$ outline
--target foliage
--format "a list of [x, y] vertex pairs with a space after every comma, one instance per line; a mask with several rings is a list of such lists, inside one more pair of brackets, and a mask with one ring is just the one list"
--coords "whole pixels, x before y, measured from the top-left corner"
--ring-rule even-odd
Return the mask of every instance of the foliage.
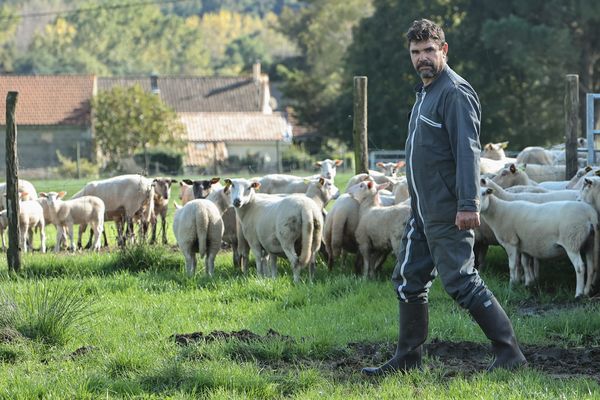
[[[559, 1], [505, 2], [462, 0], [451, 2], [440, 0], [425, 0], [407, 3], [388, 0], [376, 0], [374, 16], [362, 21], [348, 50], [343, 79], [343, 91], [335, 102], [336, 118], [324, 127], [349, 140], [351, 131], [351, 121], [346, 117], [352, 113], [352, 76], [365, 75], [369, 77], [369, 137], [377, 147], [403, 148], [407, 135], [407, 115], [414, 101], [412, 89], [418, 80], [410, 62], [404, 33], [413, 19], [427, 17], [443, 25], [449, 45], [449, 65], [469, 81], [479, 94], [483, 110], [481, 142], [509, 140], [512, 148], [518, 149], [531, 144], [545, 145], [562, 141], [564, 129], [563, 104], [565, 74], [576, 72], [582, 77], [582, 92], [600, 89], [597, 59], [593, 56], [599, 52], [594, 44], [598, 36], [596, 31], [600, 17], [594, 12], [597, 2], [589, 1], [579, 2], [580, 6]], [[594, 71], [593, 78], [589, 76], [589, 71]]]
[[285, 172], [286, 171], [303, 170], [310, 169], [315, 161], [305, 150], [303, 146], [294, 144], [289, 146], [283, 151], [281, 156], [282, 162], [282, 166]]
[[146, 92], [138, 85], [127, 88], [117, 87], [100, 93], [93, 99], [92, 104], [94, 119], [93, 123], [98, 147], [110, 163], [118, 164], [121, 159], [132, 156], [137, 151], [158, 146], [170, 148], [177, 150], [182, 148], [185, 129], [179, 120], [175, 112], [169, 107], [157, 96]]
[[92, 178], [97, 178], [99, 173], [99, 169], [98, 165], [84, 158], [80, 158], [79, 169], [79, 173], [77, 166], [77, 161], [69, 158], [63, 155], [57, 149], [56, 153], [58, 160], [59, 158], [60, 165], [57, 169], [58, 175], [65, 178], [77, 178], [81, 177]]
[[82, 291], [82, 287], [74, 287], [70, 285], [54, 285], [38, 282], [29, 287], [17, 308], [18, 315], [16, 324], [18, 329], [24, 336], [41, 341], [48, 344], [64, 344], [69, 338], [70, 334], [77, 328], [81, 328], [90, 322], [95, 312], [92, 308], [94, 301]]
[[13, 68], [13, 63], [15, 56], [15, 44], [13, 40], [16, 36], [16, 32], [20, 19], [15, 14], [14, 9], [6, 5], [0, 5], [0, 72], [10, 72]]
[[295, 41], [302, 54], [300, 59], [295, 59], [292, 65], [281, 64], [276, 72], [284, 78], [283, 90], [302, 123], [323, 128], [331, 118], [333, 102], [340, 94], [342, 87], [342, 75], [345, 50], [353, 41], [352, 30], [362, 18], [368, 17], [372, 11], [371, 0], [334, 0], [316, 1], [309, 1], [310, 5], [298, 11], [289, 9], [282, 13], [280, 25], [282, 30], [290, 39]]
[[137, 165], [145, 165], [145, 157], [148, 156], [149, 168], [149, 173], [158, 175], [161, 174], [177, 175], [183, 170], [183, 157], [182, 153], [168, 148], [154, 148], [148, 150], [145, 155], [143, 152], [139, 152], [134, 155], [134, 159]]

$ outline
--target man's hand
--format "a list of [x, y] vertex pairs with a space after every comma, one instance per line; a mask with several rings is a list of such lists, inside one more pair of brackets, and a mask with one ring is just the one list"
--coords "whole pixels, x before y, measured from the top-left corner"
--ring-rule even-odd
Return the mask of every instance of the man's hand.
[[459, 211], [456, 216], [455, 223], [459, 230], [464, 230], [473, 229], [479, 227], [480, 223], [479, 212], [475, 212]]

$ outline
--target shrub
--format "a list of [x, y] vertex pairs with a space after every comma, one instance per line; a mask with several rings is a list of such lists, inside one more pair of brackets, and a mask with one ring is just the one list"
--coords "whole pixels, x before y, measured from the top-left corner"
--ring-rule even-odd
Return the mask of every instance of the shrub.
[[[153, 175], [167, 174], [170, 175], [178, 175], [183, 169], [183, 158], [182, 154], [173, 150], [164, 148], [154, 148], [146, 150], [149, 160], [149, 169], [148, 174]], [[137, 165], [139, 165], [143, 168], [145, 168], [145, 157], [144, 152], [139, 152], [134, 155], [134, 159]]]
[[[61, 165], [57, 168], [58, 175], [65, 178], [79, 178], [77, 168], [77, 162], [63, 155], [57, 149], [56, 154], [58, 159]], [[80, 158], [79, 172], [82, 178], [97, 178], [99, 174], [99, 167], [95, 164], [84, 158]]]

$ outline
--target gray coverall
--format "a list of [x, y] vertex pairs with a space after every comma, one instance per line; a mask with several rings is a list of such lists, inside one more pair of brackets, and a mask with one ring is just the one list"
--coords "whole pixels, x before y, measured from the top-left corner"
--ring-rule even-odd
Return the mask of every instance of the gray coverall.
[[411, 200], [411, 214], [404, 233], [401, 250], [392, 278], [400, 301], [411, 303], [427, 303], [428, 292], [434, 278], [439, 274], [445, 289], [460, 306], [467, 309], [476, 303], [487, 302], [492, 296], [475, 269], [473, 252], [474, 230], [459, 230], [455, 225], [456, 211], [479, 211], [480, 104], [476, 92], [467, 82], [446, 65], [437, 78], [425, 88], [422, 83], [417, 86], [416, 101], [411, 112], [409, 124], [409, 133], [406, 144], [406, 172]]

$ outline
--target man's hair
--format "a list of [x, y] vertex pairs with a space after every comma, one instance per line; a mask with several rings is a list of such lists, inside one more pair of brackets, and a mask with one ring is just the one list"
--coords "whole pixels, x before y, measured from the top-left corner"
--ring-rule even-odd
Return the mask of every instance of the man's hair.
[[445, 43], [445, 36], [444, 32], [440, 26], [431, 21], [427, 19], [422, 19], [413, 21], [406, 34], [408, 41], [409, 46], [411, 42], [418, 42], [430, 40], [434, 40], [440, 46]]

